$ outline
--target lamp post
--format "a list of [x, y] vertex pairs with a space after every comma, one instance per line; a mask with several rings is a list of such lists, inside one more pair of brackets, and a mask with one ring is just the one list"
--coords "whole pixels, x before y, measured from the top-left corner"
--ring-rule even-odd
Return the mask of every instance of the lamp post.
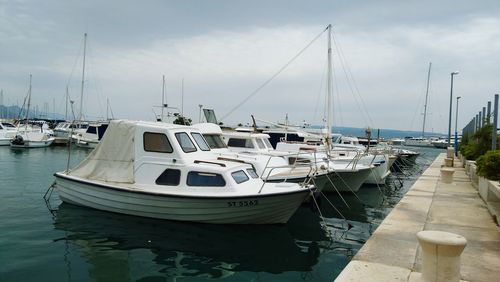
[[451, 144], [451, 129], [452, 111], [452, 107], [453, 89], [453, 81], [454, 75], [456, 75], [460, 73], [457, 71], [451, 73], [451, 80], [450, 97], [450, 101], [449, 114], [449, 118], [448, 135], [448, 139], [447, 146], [449, 147]]
[[455, 137], [454, 144], [455, 156], [458, 156], [458, 134], [457, 130], [458, 116], [458, 106], [459, 100], [461, 97], [459, 96], [457, 97], [456, 98], [456, 112], [455, 129]]

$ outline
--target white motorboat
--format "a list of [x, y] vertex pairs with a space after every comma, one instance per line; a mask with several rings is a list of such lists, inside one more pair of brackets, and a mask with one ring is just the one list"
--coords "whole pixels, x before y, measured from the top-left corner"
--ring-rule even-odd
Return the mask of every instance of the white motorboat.
[[97, 123], [90, 124], [84, 129], [77, 130], [75, 134], [73, 134], [72, 139], [78, 147], [94, 149], [100, 141], [104, 135], [108, 126], [108, 122], [103, 122]]
[[269, 182], [281, 182], [286, 181], [300, 183], [308, 182], [310, 178], [320, 191], [325, 186], [328, 181], [328, 174], [332, 172], [327, 167], [327, 163], [323, 160], [319, 158], [315, 161], [311, 161], [310, 152], [303, 153], [293, 153], [274, 150], [269, 142], [269, 135], [246, 130], [226, 132], [222, 131], [219, 125], [208, 123], [194, 125], [194, 127], [200, 130], [213, 151], [219, 154], [219, 159], [229, 160], [248, 163], [254, 167], [259, 177]]
[[16, 127], [12, 124], [8, 122], [0, 122], [0, 146], [8, 146], [10, 145], [10, 141], [15, 137], [17, 131]]
[[423, 147], [433, 147], [431, 140], [428, 139], [423, 137], [411, 137], [413, 138], [409, 138], [405, 139], [404, 145], [406, 146]]
[[27, 108], [26, 113], [25, 122], [24, 126], [18, 126], [16, 132], [15, 136], [10, 142], [11, 148], [36, 148], [47, 147], [51, 145], [54, 139], [51, 135], [51, 131], [48, 131], [48, 125], [44, 123], [39, 124], [40, 126], [39, 130], [33, 130], [33, 128], [28, 126], [29, 122], [29, 114], [31, 99], [31, 93], [32, 87], [31, 83], [32, 79], [32, 75], [30, 73], [29, 85], [29, 89], [27, 99]]
[[18, 132], [15, 136], [10, 142], [11, 148], [38, 148], [47, 147], [51, 145], [54, 141], [54, 137], [52, 137], [48, 134], [44, 132], [33, 132], [28, 131], [24, 132]]
[[[212, 148], [220, 148], [213, 151], [225, 152], [230, 151], [238, 154], [233, 157], [253, 164], [260, 176], [269, 181], [281, 181], [285, 180], [297, 182], [303, 181], [307, 178], [314, 176], [313, 182], [320, 191], [331, 192], [356, 192], [368, 178], [371, 173], [372, 166], [361, 164], [357, 165], [353, 162], [349, 164], [339, 164], [329, 159], [323, 146], [318, 145], [314, 142], [278, 142], [275, 150], [271, 145], [268, 134], [245, 131], [223, 132], [218, 125], [211, 124], [199, 124], [194, 126], [200, 129]], [[320, 140], [320, 136], [306, 133], [309, 139], [314, 138]]]
[[316, 189], [311, 186], [304, 186], [294, 183], [267, 183], [258, 177], [250, 164], [222, 160], [218, 160], [199, 131], [191, 127], [158, 123], [117, 120], [111, 122], [103, 139], [87, 158], [74, 169], [56, 173], [55, 185], [62, 201], [107, 211], [132, 215], [172, 220], [228, 224], [263, 224], [286, 223], [300, 205]]

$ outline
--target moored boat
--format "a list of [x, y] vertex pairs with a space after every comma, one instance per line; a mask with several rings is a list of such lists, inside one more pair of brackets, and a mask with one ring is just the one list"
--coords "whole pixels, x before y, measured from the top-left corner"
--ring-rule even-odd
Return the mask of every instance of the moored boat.
[[294, 183], [266, 183], [259, 178], [250, 164], [218, 160], [198, 131], [190, 127], [157, 123], [116, 120], [111, 122], [104, 137], [93, 152], [73, 170], [55, 173], [56, 185], [61, 199], [65, 202], [118, 213], [155, 218], [184, 221], [227, 224], [262, 224], [285, 223], [315, 188]]

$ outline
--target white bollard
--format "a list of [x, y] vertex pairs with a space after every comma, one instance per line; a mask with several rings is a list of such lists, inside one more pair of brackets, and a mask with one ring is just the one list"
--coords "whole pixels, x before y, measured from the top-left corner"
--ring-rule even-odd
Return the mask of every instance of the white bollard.
[[467, 241], [463, 236], [447, 232], [426, 230], [418, 232], [417, 237], [422, 250], [422, 280], [431, 282], [440, 281], [460, 281], [460, 256], [466, 245]]
[[440, 169], [441, 177], [441, 181], [444, 183], [452, 183], [453, 181], [453, 175], [455, 171], [455, 170], [451, 168], [447, 168], [445, 167]]
[[445, 167], [453, 167], [454, 165], [453, 166], [454, 159], [452, 158], [445, 158]]
[[447, 146], [447, 157], [450, 158], [454, 158], [454, 148], [453, 146], [449, 146], [448, 148]]

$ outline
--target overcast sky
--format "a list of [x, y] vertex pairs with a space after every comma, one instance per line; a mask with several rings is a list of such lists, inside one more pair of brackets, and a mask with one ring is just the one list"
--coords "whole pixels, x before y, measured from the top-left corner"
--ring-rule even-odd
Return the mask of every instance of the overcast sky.
[[450, 88], [450, 73], [457, 70], [461, 73], [455, 77], [453, 106], [455, 110], [456, 96], [460, 96], [459, 127], [463, 127], [500, 89], [500, 2], [493, 1], [202, 1], [31, 1], [0, 0], [0, 87], [3, 91], [3, 104], [20, 104], [27, 92], [29, 73], [33, 75], [33, 102], [43, 109], [45, 103], [64, 115], [66, 84], [77, 112], [79, 108], [84, 33], [88, 32], [87, 61], [83, 107], [85, 116], [96, 118], [106, 116], [106, 98], [110, 103], [116, 118], [154, 120], [153, 107], [161, 104], [162, 75], [166, 75], [166, 97], [168, 105], [181, 109], [182, 82], [184, 78], [184, 114], [198, 121], [199, 105], [215, 109], [217, 117], [227, 124], [247, 123], [251, 114], [262, 120], [283, 121], [287, 112], [291, 122], [320, 124], [324, 115], [327, 39], [325, 32], [284, 71], [229, 116], [225, 116], [270, 78], [331, 23], [334, 35], [334, 125], [345, 126], [421, 130], [428, 65], [432, 62], [426, 131], [447, 132]]

